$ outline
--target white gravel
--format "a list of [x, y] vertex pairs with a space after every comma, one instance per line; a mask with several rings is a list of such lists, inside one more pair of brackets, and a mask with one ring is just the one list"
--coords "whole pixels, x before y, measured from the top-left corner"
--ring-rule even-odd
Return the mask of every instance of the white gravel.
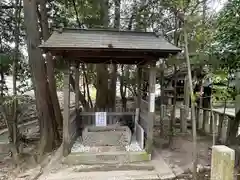
[[[72, 153], [83, 152], [90, 152], [95, 153], [102, 152], [104, 148], [106, 152], [106, 148], [107, 149], [114, 151], [120, 151], [121, 149], [117, 147], [113, 146], [98, 147], [94, 146], [96, 147], [84, 146], [82, 143], [81, 137], [79, 137], [75, 142], [71, 150]], [[131, 144], [124, 147], [123, 148], [122, 150], [124, 151], [131, 152], [136, 152], [143, 151], [137, 141], [135, 136], [133, 136], [132, 139]]]
[[139, 144], [136, 140], [136, 136], [134, 135], [133, 134], [132, 139], [130, 145], [125, 146], [126, 150], [126, 151], [130, 151], [134, 152], [143, 151], [143, 148], [142, 150]]

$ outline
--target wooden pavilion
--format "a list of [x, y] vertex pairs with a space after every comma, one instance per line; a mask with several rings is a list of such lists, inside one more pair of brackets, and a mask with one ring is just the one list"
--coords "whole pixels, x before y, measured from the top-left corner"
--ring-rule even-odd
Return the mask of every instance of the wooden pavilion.
[[[143, 132], [145, 137], [141, 140], [144, 145], [144, 150], [150, 155], [152, 150], [153, 128], [153, 124], [155, 117], [155, 93], [156, 71], [156, 62], [161, 58], [168, 58], [169, 55], [176, 55], [181, 50], [154, 33], [150, 32], [143, 32], [121, 31], [101, 29], [75, 29], [63, 28], [63, 29], [55, 31], [47, 41], [39, 47], [46, 53], [50, 53], [54, 56], [60, 56], [66, 61], [66, 69], [64, 72], [64, 98], [63, 141], [64, 155], [67, 156], [70, 152], [72, 143], [78, 134], [77, 133], [77, 123], [79, 116], [71, 115], [69, 107], [70, 99], [70, 93], [69, 74], [71, 65], [76, 65], [76, 63], [86, 63], [107, 64], [111, 63], [124, 64], [130, 64], [137, 65], [138, 69], [138, 85], [139, 93], [136, 99], [136, 111], [134, 112], [135, 120], [136, 133]], [[148, 98], [145, 100], [141, 99], [140, 86], [141, 88], [141, 74], [143, 66], [147, 67], [149, 70], [149, 89]], [[85, 113], [79, 111], [79, 90], [76, 88], [75, 96], [76, 100], [75, 108], [76, 108], [75, 114], [80, 113]], [[76, 83], [76, 87], [79, 87], [79, 71], [78, 66], [76, 66], [75, 77]], [[94, 120], [91, 124], [94, 125]]]

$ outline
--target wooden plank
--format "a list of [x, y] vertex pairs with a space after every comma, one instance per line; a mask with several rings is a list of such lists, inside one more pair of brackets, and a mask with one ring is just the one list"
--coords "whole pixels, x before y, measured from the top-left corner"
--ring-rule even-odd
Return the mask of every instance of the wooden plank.
[[141, 126], [140, 124], [136, 123], [136, 139], [142, 150], [143, 148], [144, 150], [144, 130]]
[[148, 114], [146, 113], [140, 112], [140, 116], [139, 123], [143, 128], [145, 132], [146, 133], [147, 133], [148, 127]]
[[63, 155], [66, 156], [70, 153], [70, 146], [69, 148], [70, 142], [70, 127], [69, 129], [70, 120], [69, 122], [70, 111], [69, 107], [70, 103], [70, 66], [69, 62], [65, 62], [67, 63], [67, 67], [64, 72], [64, 103], [63, 120]]

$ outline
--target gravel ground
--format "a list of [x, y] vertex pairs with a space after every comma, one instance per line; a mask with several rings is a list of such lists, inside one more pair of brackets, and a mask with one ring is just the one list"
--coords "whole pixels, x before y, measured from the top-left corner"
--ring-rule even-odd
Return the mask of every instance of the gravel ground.
[[[98, 147], [94, 147], [86, 146], [82, 145], [81, 141], [82, 141], [80, 136], [73, 145], [72, 149], [71, 150], [72, 153], [81, 152], [102, 152], [102, 149]], [[125, 151], [132, 151], [134, 152], [143, 151], [139, 145], [136, 140], [136, 138], [134, 135], [131, 142], [131, 144], [124, 147], [123, 148], [123, 149], [120, 148], [119, 150], [117, 147], [116, 151], [122, 150]], [[111, 147], [110, 145], [109, 147]]]

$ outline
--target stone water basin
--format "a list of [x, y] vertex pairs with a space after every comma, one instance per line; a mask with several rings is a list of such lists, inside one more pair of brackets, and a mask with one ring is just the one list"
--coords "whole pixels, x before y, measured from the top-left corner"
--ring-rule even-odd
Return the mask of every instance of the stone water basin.
[[112, 125], [110, 126], [101, 127], [93, 126], [89, 126], [84, 129], [82, 133], [82, 141], [83, 145], [88, 146], [125, 146], [130, 144], [132, 135], [130, 130], [128, 126], [120, 126]]

